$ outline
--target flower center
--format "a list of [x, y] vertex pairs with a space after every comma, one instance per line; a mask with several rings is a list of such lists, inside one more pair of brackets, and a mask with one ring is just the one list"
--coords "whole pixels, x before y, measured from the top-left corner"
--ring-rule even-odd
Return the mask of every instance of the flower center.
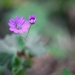
[[22, 29], [22, 26], [18, 24], [17, 23], [16, 27], [18, 30]]

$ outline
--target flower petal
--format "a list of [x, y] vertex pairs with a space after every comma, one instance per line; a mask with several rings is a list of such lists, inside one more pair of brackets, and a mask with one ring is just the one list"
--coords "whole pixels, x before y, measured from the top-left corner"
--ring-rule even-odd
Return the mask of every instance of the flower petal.
[[22, 34], [25, 32], [22, 30], [20, 30], [19, 33]]
[[19, 30], [15, 29], [14, 32], [15, 33], [19, 33]]
[[15, 24], [15, 20], [14, 19], [10, 19], [10, 21], [9, 21], [11, 24]]
[[31, 25], [32, 24], [35, 24], [36, 20], [32, 20], [34, 19], [30, 20]]
[[15, 27], [13, 30], [14, 33], [18, 33], [19, 31], [19, 29], [18, 31]]
[[21, 17], [20, 19], [20, 23], [23, 24], [25, 21], [24, 17]]
[[22, 26], [22, 28], [27, 29], [31, 26], [30, 25], [29, 21], [25, 21], [25, 22]]
[[21, 31], [26, 32], [28, 32], [28, 28], [25, 29], [24, 27]]
[[17, 16], [16, 15], [16, 20], [15, 18], [16, 23], [19, 23], [20, 18]]
[[13, 24], [9, 22], [8, 25], [11, 27], [15, 27], [15, 24]]
[[30, 16], [32, 16], [32, 17], [36, 18], [36, 16], [34, 14]]
[[10, 31], [14, 31], [14, 28], [9, 28]]
[[18, 33], [19, 31], [17, 29], [13, 28], [9, 28], [9, 30], [15, 32], [13, 33]]
[[37, 18], [36, 17], [33, 13], [33, 15], [31, 15], [30, 14], [29, 19], [33, 18]]

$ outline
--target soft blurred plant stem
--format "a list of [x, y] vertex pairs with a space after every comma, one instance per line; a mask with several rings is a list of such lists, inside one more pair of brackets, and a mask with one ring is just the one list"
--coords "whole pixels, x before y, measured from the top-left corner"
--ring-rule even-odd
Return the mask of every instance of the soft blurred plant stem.
[[30, 31], [31, 26], [31, 24], [27, 34], [25, 38], [25, 42], [26, 42], [28, 35]]

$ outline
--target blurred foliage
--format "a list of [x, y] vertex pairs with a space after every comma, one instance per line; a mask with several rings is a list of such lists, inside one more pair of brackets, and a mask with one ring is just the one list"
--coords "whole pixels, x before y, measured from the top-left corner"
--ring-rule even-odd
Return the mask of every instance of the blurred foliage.
[[[25, 73], [22, 73], [26, 71], [25, 70], [23, 65], [22, 64], [24, 63], [25, 59], [20, 59], [22, 58], [15, 57], [13, 63], [12, 71], [14, 75], [23, 75]], [[23, 71], [23, 70], [24, 70], [24, 71]]]
[[21, 75], [26, 74], [26, 69], [30, 67], [31, 67], [32, 63], [32, 61], [30, 60], [25, 60], [25, 58], [23, 58], [15, 57], [14, 60], [13, 64], [12, 71], [14, 75]]
[[69, 70], [65, 68], [62, 73], [62, 75], [73, 75]]
[[12, 0], [0, 0], [1, 9], [3, 7], [4, 7], [8, 8], [12, 6], [11, 1]]
[[25, 44], [23, 39], [19, 34], [18, 37], [16, 37], [19, 48], [19, 50], [23, 50], [25, 48]]
[[[26, 69], [28, 67], [31, 65], [32, 62], [31, 62], [31, 60], [25, 60], [25, 59], [22, 61], [22, 60], [15, 57], [17, 53], [17, 51], [19, 51], [25, 49], [26, 52], [25, 52], [28, 57], [28, 58], [32, 58], [34, 56], [26, 49], [24, 41], [22, 40], [22, 37], [19, 35], [12, 34], [12, 35], [7, 35], [3, 40], [0, 40], [0, 65], [1, 67], [5, 67], [8, 68], [9, 70], [12, 70], [12, 68], [16, 68], [14, 69], [15, 72], [15, 69], [19, 71], [17, 73], [20, 72], [20, 70], [23, 71], [24, 70], [24, 68]], [[19, 68], [19, 64], [23, 64], [20, 67], [23, 66], [24, 68], [21, 69]], [[17, 68], [17, 65], [18, 65], [18, 68]], [[15, 74], [18, 75], [18, 74]], [[11, 40], [9, 41], [9, 40]], [[18, 64], [18, 63], [20, 63]], [[13, 66], [13, 65], [15, 65]], [[25, 60], [25, 61], [24, 60]], [[13, 62], [14, 62], [14, 63]], [[3, 69], [4, 70], [4, 69]], [[19, 70], [18, 69], [19, 69]], [[0, 73], [1, 74], [1, 73]]]
[[11, 61], [12, 55], [7, 53], [3, 53], [5, 52], [1, 53], [0, 54], [0, 65], [5, 65], [6, 63], [6, 65]]

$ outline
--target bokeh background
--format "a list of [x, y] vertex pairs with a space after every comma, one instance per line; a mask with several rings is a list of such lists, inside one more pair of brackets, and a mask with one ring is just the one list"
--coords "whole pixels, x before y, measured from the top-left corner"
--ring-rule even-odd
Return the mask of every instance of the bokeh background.
[[[48, 53], [54, 57], [59, 61], [62, 61], [62, 62], [64, 65], [63, 61], [65, 61], [65, 59], [68, 65], [67, 68], [70, 70], [68, 71], [64, 70], [63, 74], [62, 75], [72, 75], [72, 73], [75, 73], [75, 57], [74, 59], [75, 51], [75, 0], [0, 0], [0, 67], [1, 71], [0, 72], [5, 72], [4, 69], [7, 68], [6, 66], [11, 60], [18, 50], [22, 50], [24, 47], [25, 46], [28, 48], [26, 49], [37, 57], [40, 57], [45, 54]], [[8, 23], [10, 18], [15, 18], [15, 16], [20, 16], [18, 17], [24, 16], [27, 21], [29, 15], [33, 15], [31, 14], [35, 14], [36, 16], [37, 21], [36, 21], [35, 25], [32, 25], [30, 32], [27, 39], [27, 42], [24, 42], [21, 37], [15, 34], [10, 31], [9, 32], [9, 28]], [[60, 75], [62, 74], [58, 74], [61, 71], [59, 70], [58, 69], [58, 73], [55, 72], [53, 75]], [[43, 74], [39, 74], [37, 75], [41, 75]], [[2, 74], [4, 75], [6, 75], [6, 74]], [[9, 75], [11, 74], [7, 74], [7, 75]], [[24, 35], [26, 35], [25, 33]], [[34, 75], [36, 75], [35, 73]], [[53, 74], [49, 74], [51, 75]], [[10, 66], [9, 67], [10, 69]]]

